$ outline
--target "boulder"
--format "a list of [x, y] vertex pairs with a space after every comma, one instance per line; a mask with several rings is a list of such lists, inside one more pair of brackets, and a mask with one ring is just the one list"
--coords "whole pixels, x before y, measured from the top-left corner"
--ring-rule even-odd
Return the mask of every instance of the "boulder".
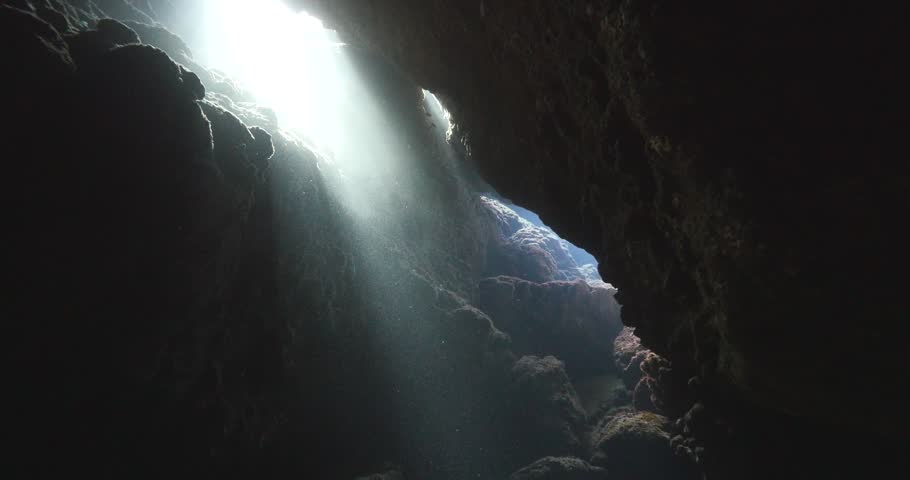
[[580, 453], [583, 446], [583, 438], [586, 427], [586, 416], [575, 390], [566, 373], [562, 362], [552, 356], [541, 357], [525, 356], [517, 360], [512, 368], [507, 394], [511, 400], [510, 416], [515, 430], [513, 434], [515, 439], [534, 439], [526, 445], [525, 455], [528, 461], [548, 454], [557, 455], [571, 455]]
[[594, 450], [591, 463], [608, 469], [610, 473], [618, 478], [665, 479], [690, 479], [691, 469], [684, 461], [676, 456], [670, 444], [669, 423], [666, 417], [649, 412], [637, 412], [621, 411], [614, 415], [605, 417], [592, 434], [592, 443]]

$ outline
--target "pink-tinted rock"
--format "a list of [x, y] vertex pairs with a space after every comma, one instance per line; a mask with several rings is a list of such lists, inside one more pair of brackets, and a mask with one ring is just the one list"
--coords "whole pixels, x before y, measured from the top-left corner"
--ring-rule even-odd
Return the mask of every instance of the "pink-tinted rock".
[[520, 354], [553, 355], [566, 362], [569, 372], [612, 370], [613, 339], [620, 330], [619, 307], [613, 298], [614, 289], [592, 286], [584, 281], [535, 283], [511, 277], [496, 277], [482, 280], [478, 285], [476, 295], [476, 305], [490, 316], [498, 328], [506, 332], [512, 337], [514, 349]]

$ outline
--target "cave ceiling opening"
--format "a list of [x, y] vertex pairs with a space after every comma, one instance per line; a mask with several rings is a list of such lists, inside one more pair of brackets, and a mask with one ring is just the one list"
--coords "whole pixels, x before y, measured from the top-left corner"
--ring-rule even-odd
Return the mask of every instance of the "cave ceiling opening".
[[[192, 14], [201, 20], [191, 34], [195, 58], [247, 94], [251, 103], [271, 109], [276, 116], [278, 125], [287, 135], [296, 138], [321, 155], [325, 167], [339, 170], [341, 181], [332, 184], [332, 194], [345, 204], [365, 228], [383, 228], [375, 222], [383, 218], [361, 186], [365, 182], [384, 184], [413, 202], [403, 204], [402, 214], [420, 203], [421, 196], [430, 193], [421, 190], [411, 178], [409, 166], [422, 160], [402, 133], [396, 112], [384, 103], [385, 90], [374, 88], [349, 53], [354, 47], [343, 42], [336, 31], [326, 27], [321, 20], [280, 0], [203, 0]], [[533, 245], [551, 240], [550, 249], [557, 248], [570, 264], [571, 273], [562, 273], [558, 278], [564, 280], [579, 278], [601, 283], [597, 260], [588, 252], [561, 238], [534, 213], [500, 197], [493, 187], [472, 178], [464, 157], [469, 156], [469, 146], [458, 152], [452, 145], [466, 140], [454, 136], [456, 127], [451, 114], [434, 93], [421, 88], [419, 101], [450, 179], [464, 189], [473, 181], [481, 184], [475, 188], [490, 196], [480, 199], [519, 218], [524, 229], [517, 241]]]
[[344, 148], [343, 123], [366, 110], [363, 88], [356, 84], [359, 80], [347, 61], [342, 43], [335, 32], [324, 27], [321, 21], [305, 13], [293, 10], [280, 0], [251, 1], [247, 0], [205, 0], [201, 5], [200, 24], [196, 33], [196, 42], [193, 46], [194, 54], [202, 63], [225, 73], [242, 89], [249, 92], [255, 101], [273, 108], [283, 129], [305, 137], [306, 141], [323, 151], [340, 152]]

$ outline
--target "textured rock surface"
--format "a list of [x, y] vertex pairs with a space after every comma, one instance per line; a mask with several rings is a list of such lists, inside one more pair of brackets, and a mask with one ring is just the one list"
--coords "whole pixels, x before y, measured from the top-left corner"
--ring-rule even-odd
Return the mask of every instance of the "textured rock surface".
[[512, 413], [518, 426], [518, 438], [525, 437], [538, 439], [534, 450], [536, 454], [524, 459], [525, 463], [546, 454], [563, 455], [579, 454], [582, 450], [586, 416], [574, 388], [565, 372], [563, 363], [551, 356], [544, 357], [524, 356], [519, 359], [512, 368], [509, 387], [515, 401]]
[[[364, 51], [350, 54], [383, 95], [404, 139], [422, 160], [409, 167], [408, 177], [432, 194], [416, 198], [406, 184], [394, 191], [365, 172], [351, 171], [346, 176], [279, 128], [274, 112], [252, 103], [224, 77], [195, 63], [188, 45], [162, 26], [145, 24], [132, 3], [110, 2], [47, 3], [65, 34], [32, 13], [2, 7], [4, 54], [21, 66], [8, 105], [15, 120], [10, 137], [31, 148], [10, 168], [21, 183], [6, 191], [10, 204], [27, 202], [13, 217], [11, 272], [20, 280], [12, 310], [19, 318], [16, 344], [7, 351], [17, 364], [10, 376], [20, 388], [13, 400], [18, 416], [9, 428], [19, 440], [13, 451], [28, 477], [56, 476], [63, 472], [101, 471], [106, 475], [195, 473], [266, 477], [311, 476], [351, 478], [368, 471], [387, 471], [385, 461], [392, 459], [406, 478], [500, 478], [545, 455], [583, 455], [587, 431], [586, 416], [561, 361], [553, 357], [523, 357], [487, 314], [471, 305], [477, 282], [486, 270], [488, 232], [495, 227], [475, 194], [453, 178], [420, 103], [420, 88]], [[338, 195], [353, 188], [370, 197], [375, 222], [364, 223]], [[611, 295], [580, 282], [581, 296], [570, 302], [593, 315]], [[107, 11], [118, 11], [120, 21], [99, 18]], [[602, 302], [581, 302], [600, 291]]]
[[545, 457], [511, 474], [508, 480], [601, 480], [607, 478], [607, 473], [605, 469], [593, 466], [580, 459], [572, 457]]
[[[585, 415], [561, 362], [553, 358], [520, 357], [488, 315], [471, 306], [476, 281], [487, 271], [488, 226], [473, 195], [452, 179], [427, 128], [418, 87], [366, 52], [351, 51], [365, 78], [380, 90], [421, 159], [410, 173], [435, 194], [418, 202], [407, 192], [377, 188], [370, 178], [342, 179], [329, 163], [279, 131], [276, 117], [224, 76], [195, 63], [188, 45], [161, 25], [192, 27], [189, 2], [104, 0], [15, 0], [0, 5], [0, 49], [10, 70], [3, 93], [7, 119], [7, 271], [16, 286], [9, 293], [9, 371], [12, 450], [26, 477], [58, 477], [84, 471], [105, 476], [151, 476], [352, 477], [396, 460], [408, 478], [500, 478], [545, 455], [583, 455], [588, 442]], [[897, 221], [905, 216], [906, 165], [892, 165], [890, 150], [903, 150], [896, 84], [904, 25], [882, 8], [838, 11], [811, 2], [782, 9], [773, 4], [679, 7], [663, 1], [609, 1], [596, 3], [303, 0], [325, 18], [402, 66], [418, 83], [441, 94], [486, 181], [601, 259], [604, 275], [621, 289], [624, 320], [665, 362], [652, 362], [648, 399], [672, 399], [673, 437], [643, 412], [607, 414], [593, 433], [597, 461], [635, 470], [641, 455], [696, 460], [711, 478], [864, 477], [889, 468], [896, 451], [876, 435], [906, 430], [906, 412], [893, 406], [906, 377], [894, 326], [907, 313], [901, 290], [906, 240]], [[334, 193], [348, 181], [372, 198], [380, 223], [362, 226]], [[514, 243], [527, 251], [550, 243], [530, 230]], [[551, 252], [540, 279], [560, 270]], [[402, 216], [406, 204], [422, 207]]]
[[648, 412], [619, 412], [614, 415], [605, 417], [592, 434], [594, 453], [591, 463], [606, 467], [609, 472], [619, 478], [698, 478], [693, 476], [694, 470], [681, 458], [675, 455], [670, 445], [669, 422], [665, 417]]
[[642, 373], [640, 366], [642, 362], [649, 352], [647, 349], [641, 346], [640, 339], [634, 335], [634, 329], [625, 326], [614, 339], [613, 352], [615, 364], [617, 369], [620, 373], [627, 388], [634, 389], [641, 379]]
[[567, 243], [547, 228], [535, 224], [523, 218], [513, 210], [497, 200], [481, 195], [480, 203], [482, 214], [489, 217], [492, 229], [487, 249], [486, 276], [508, 276], [520, 278], [539, 283], [556, 280], [567, 280], [586, 279], [593, 276], [587, 269], [594, 269], [593, 265], [579, 265], [573, 256]]
[[619, 308], [613, 297], [615, 290], [597, 286], [593, 287], [584, 281], [535, 283], [511, 277], [486, 278], [479, 282], [475, 296], [477, 306], [489, 314], [500, 328], [511, 335], [516, 352], [539, 355], [553, 355], [565, 362], [570, 373], [575, 375], [613, 369], [612, 355], [613, 339], [622, 327], [619, 317]]
[[[906, 210], [907, 166], [890, 161], [903, 149], [897, 129], [901, 119], [890, 99], [901, 88], [895, 59], [906, 33], [894, 14], [877, 8], [857, 12], [808, 1], [787, 9], [767, 3], [687, 7], [661, 1], [549, 2], [431, 2], [399, 0], [378, 4], [348, 0], [300, 0], [296, 2], [404, 67], [418, 82], [441, 95], [470, 140], [473, 157], [486, 179], [507, 197], [538, 212], [548, 225], [601, 258], [603, 275], [620, 289], [625, 319], [650, 348], [672, 360], [676, 368], [703, 374], [708, 382], [733, 383], [752, 400], [780, 411], [881, 432], [899, 429], [884, 399], [894, 398], [902, 372], [892, 331], [907, 310], [897, 286], [907, 258], [903, 231], [894, 220]], [[853, 387], [853, 381], [875, 371], [874, 393]]]

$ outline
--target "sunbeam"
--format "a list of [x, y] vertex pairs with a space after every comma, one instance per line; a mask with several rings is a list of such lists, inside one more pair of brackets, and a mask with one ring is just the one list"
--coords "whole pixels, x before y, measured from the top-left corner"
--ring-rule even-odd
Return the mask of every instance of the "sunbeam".
[[202, 62], [227, 73], [254, 96], [258, 102], [274, 109], [283, 128], [304, 136], [322, 150], [337, 150], [343, 135], [341, 117], [338, 113], [349, 98], [341, 94], [352, 80], [341, 50], [343, 46], [334, 31], [324, 28], [321, 21], [303, 12], [296, 12], [279, 0], [206, 0], [203, 30], [196, 54]]
[[200, 60], [230, 75], [261, 104], [276, 111], [281, 128], [303, 139], [339, 170], [344, 181], [333, 186], [333, 193], [362, 222], [375, 216], [375, 202], [364, 195], [363, 183], [384, 184], [404, 198], [414, 198], [407, 166], [414, 156], [400, 132], [393, 127], [398, 123], [393, 114], [382, 107], [349, 59], [346, 45], [340, 41], [336, 32], [325, 28], [321, 21], [303, 12], [296, 12], [277, 0], [254, 1], [246, 0], [207, 0], [202, 48], [198, 53]]

